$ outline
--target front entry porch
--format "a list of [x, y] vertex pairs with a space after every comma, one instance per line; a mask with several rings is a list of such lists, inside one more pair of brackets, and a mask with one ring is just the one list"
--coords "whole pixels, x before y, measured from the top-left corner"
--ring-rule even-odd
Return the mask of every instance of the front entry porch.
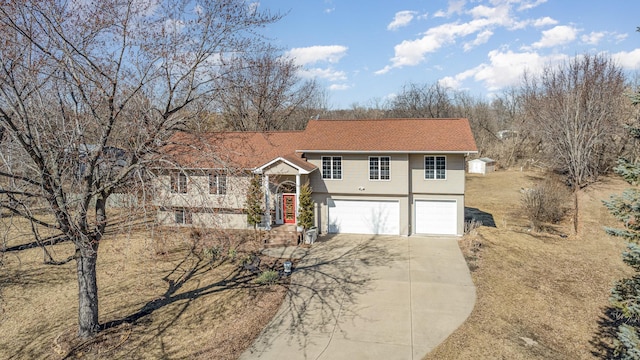
[[252, 172], [262, 175], [263, 186], [265, 198], [265, 212], [263, 218], [263, 228], [268, 231], [264, 241], [265, 246], [278, 245], [298, 245], [302, 232], [298, 231], [297, 225], [299, 213], [301, 187], [303, 182], [308, 181], [309, 174], [318, 169], [313, 165], [308, 163], [299, 156], [293, 155], [285, 157], [279, 157], [257, 168]]
[[270, 225], [267, 230], [264, 241], [265, 247], [284, 246], [295, 246], [299, 244], [299, 238], [302, 234], [298, 232], [297, 221], [297, 211], [298, 207], [296, 183], [290, 180], [286, 180], [280, 177], [278, 184], [270, 184], [271, 202], [268, 202], [268, 210]]

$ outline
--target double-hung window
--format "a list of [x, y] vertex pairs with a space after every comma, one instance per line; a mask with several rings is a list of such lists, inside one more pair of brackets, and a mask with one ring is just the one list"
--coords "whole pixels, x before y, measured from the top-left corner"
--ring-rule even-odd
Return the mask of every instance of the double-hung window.
[[171, 175], [171, 192], [176, 193], [187, 193], [187, 175], [181, 172], [173, 172]]
[[378, 157], [369, 157], [369, 180], [390, 180], [390, 156], [380, 156]]
[[425, 156], [425, 179], [429, 180], [432, 179], [446, 179], [446, 156]]
[[342, 179], [342, 157], [338, 156], [322, 156], [322, 175], [323, 179]]
[[210, 194], [222, 195], [226, 194], [227, 190], [227, 178], [226, 174], [220, 172], [217, 172], [209, 174], [209, 186]]
[[175, 221], [178, 224], [192, 224], [191, 213], [185, 209], [178, 209], [174, 211]]

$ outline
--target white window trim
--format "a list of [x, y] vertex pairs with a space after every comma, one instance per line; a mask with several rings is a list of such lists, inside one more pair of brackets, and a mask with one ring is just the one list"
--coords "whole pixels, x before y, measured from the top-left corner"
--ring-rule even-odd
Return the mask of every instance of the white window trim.
[[[187, 194], [189, 186], [189, 178], [184, 172], [180, 171], [178, 172], [174, 172], [170, 174], [170, 192], [174, 194]], [[181, 185], [181, 178], [184, 177], [184, 189]], [[174, 179], [175, 181], [175, 188], [174, 185]]]
[[[180, 209], [175, 209], [173, 213], [174, 215], [174, 222], [179, 225], [188, 225], [192, 224], [192, 220], [190, 218], [191, 215], [188, 210], [183, 208], [178, 208]], [[178, 211], [182, 213], [182, 222], [178, 222], [177, 215]]]
[[[211, 172], [213, 173], [209, 173], [208, 182], [209, 180], [209, 194], [214, 195], [226, 195], [228, 191], [228, 178], [226, 173], [221, 173]], [[224, 189], [225, 189], [224, 193], [220, 193], [220, 177], [224, 177]], [[215, 186], [216, 192], [212, 192], [212, 180], [215, 181]]]
[[[344, 174], [343, 157], [341, 156], [321, 156], [321, 160], [322, 178], [324, 180], [335, 180], [340, 181], [344, 178]], [[325, 177], [324, 168], [324, 159], [327, 158], [331, 159], [330, 164], [331, 164], [331, 168], [330, 173], [331, 177]], [[335, 175], [333, 166], [335, 157], [340, 159], [340, 178], [336, 178]]]
[[[423, 179], [427, 181], [440, 181], [447, 180], [448, 175], [447, 177], [448, 170], [447, 168], [448, 160], [446, 155], [425, 155], [423, 159]], [[430, 179], [426, 177], [426, 158], [428, 158], [429, 157], [433, 157], [434, 159], [434, 178]], [[438, 157], [441, 157], [445, 159], [444, 178], [438, 179], [440, 178], [436, 178], [436, 172], [437, 168], [436, 166]]]
[[[391, 181], [391, 156], [385, 156], [369, 156], [368, 168], [369, 180], [370, 181]], [[382, 179], [380, 178], [382, 174], [381, 165], [381, 158], [388, 158], [389, 162], [389, 178], [387, 179]], [[372, 179], [371, 176], [371, 159], [372, 159], [374, 158], [378, 159], [378, 178], [376, 179]]]

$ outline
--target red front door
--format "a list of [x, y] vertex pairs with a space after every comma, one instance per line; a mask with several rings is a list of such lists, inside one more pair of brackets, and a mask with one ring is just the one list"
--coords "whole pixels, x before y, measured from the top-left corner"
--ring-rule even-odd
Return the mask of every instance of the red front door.
[[295, 195], [291, 194], [283, 195], [283, 216], [285, 224], [295, 224], [296, 222], [295, 199]]

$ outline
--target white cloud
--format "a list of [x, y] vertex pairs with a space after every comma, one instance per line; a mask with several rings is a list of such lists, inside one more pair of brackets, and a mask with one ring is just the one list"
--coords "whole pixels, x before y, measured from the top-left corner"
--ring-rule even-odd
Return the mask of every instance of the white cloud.
[[466, 0], [450, 0], [448, 10], [447, 9], [448, 14], [458, 13], [462, 13], [464, 8], [465, 3], [466, 5]]
[[[405, 40], [394, 46], [394, 56], [390, 59], [391, 64], [377, 71], [376, 74], [384, 74], [395, 68], [418, 65], [426, 59], [427, 54], [436, 52], [446, 45], [454, 44], [461, 38], [476, 34], [475, 40], [464, 42], [462, 48], [466, 51], [485, 43], [493, 36], [495, 28], [502, 27], [513, 30], [535, 24], [539, 26], [553, 24], [557, 22], [549, 17], [534, 20], [518, 21], [511, 15], [513, 4], [521, 3], [517, 0], [494, 0], [489, 3], [495, 6], [481, 5], [476, 6], [465, 12], [473, 18], [467, 22], [451, 22], [430, 28], [419, 38], [411, 40]], [[466, 1], [450, 1], [447, 13], [440, 11], [433, 16], [445, 16], [457, 12], [463, 12]], [[555, 34], [551, 32], [549, 36]]]
[[621, 66], [626, 69], [635, 70], [640, 70], [640, 48], [628, 52], [624, 51], [612, 54], [612, 58]]
[[[422, 38], [414, 40], [405, 40], [394, 47], [395, 55], [391, 60], [392, 64], [376, 72], [376, 74], [384, 74], [393, 68], [397, 68], [405, 66], [414, 66], [425, 60], [425, 54], [435, 52], [445, 45], [453, 43], [460, 37], [464, 37], [493, 26], [500, 25], [507, 25], [512, 22], [508, 15], [508, 8], [497, 8], [492, 10], [482, 9], [477, 12], [478, 18], [465, 23], [447, 23], [431, 28], [424, 33]], [[486, 31], [477, 36], [476, 41], [479, 43], [492, 34]]]
[[385, 74], [391, 70], [393, 69], [393, 67], [389, 65], [387, 65], [381, 69], [374, 72], [375, 75], [380, 75]]
[[185, 26], [184, 21], [180, 20], [170, 19], [168, 19], [164, 21], [163, 30], [168, 34], [177, 34], [181, 33]]
[[335, 11], [335, 7], [331, 7], [333, 8], [327, 8], [323, 11], [327, 14], [330, 14], [334, 12]]
[[532, 44], [532, 47], [537, 48], [543, 48], [556, 46], [565, 44], [575, 40], [578, 32], [576, 28], [569, 26], [563, 25], [559, 25], [551, 29], [543, 31], [541, 40]]
[[523, 29], [528, 26], [533, 26], [538, 28], [558, 24], [558, 21], [552, 18], [547, 16], [542, 18], [532, 19], [518, 20], [514, 20], [513, 24], [508, 28], [511, 30]]
[[518, 11], [521, 11], [531, 9], [536, 7], [542, 4], [547, 2], [547, 0], [534, 0], [532, 1], [522, 1], [521, 5], [519, 6]]
[[462, 82], [467, 79], [474, 76], [478, 70], [478, 68], [473, 68], [458, 74], [453, 77], [449, 76], [443, 78], [438, 81], [440, 84], [454, 89], [458, 89], [462, 87]]
[[515, 30], [524, 28], [528, 26], [532, 26], [537, 28], [549, 26], [558, 24], [558, 21], [550, 17], [546, 16], [545, 17], [534, 19], [529, 19], [514, 21], [514, 24], [508, 29]]
[[542, 17], [544, 18], [539, 18], [532, 21], [532, 25], [535, 27], [541, 27], [546, 26], [555, 25], [559, 22], [558, 21], [552, 18], [548, 17]]
[[588, 44], [593, 45], [597, 45], [604, 37], [606, 33], [604, 32], [592, 32], [588, 34], [586, 34], [581, 36], [581, 41]]
[[394, 18], [392, 22], [388, 24], [387, 29], [392, 31], [397, 29], [408, 25], [413, 19], [418, 12], [406, 10], [404, 11], [400, 11], [396, 13]]
[[352, 86], [345, 84], [333, 84], [329, 86], [329, 90], [334, 91], [340, 91], [349, 89]]
[[461, 81], [473, 76], [474, 81], [482, 82], [489, 91], [495, 91], [507, 86], [516, 85], [521, 81], [524, 70], [532, 74], [538, 74], [545, 66], [556, 64], [562, 61], [566, 61], [569, 56], [562, 54], [554, 54], [545, 56], [535, 52], [518, 52], [494, 50], [489, 52], [489, 64], [485, 63], [457, 75], [454, 79]]
[[477, 46], [488, 42], [488, 41], [494, 33], [490, 30], [486, 30], [479, 33], [474, 41], [465, 43], [463, 47], [464, 51], [468, 51]]
[[462, 13], [464, 9], [464, 5], [466, 4], [466, 0], [450, 0], [449, 3], [448, 8], [446, 11], [442, 10], [439, 10], [434, 13], [433, 17], [438, 18], [444, 17], [448, 17], [455, 13]]
[[394, 92], [390, 93], [389, 93], [383, 97], [383, 100], [392, 100], [396, 98], [397, 98], [398, 94]]
[[618, 43], [624, 40], [628, 37], [628, 34], [615, 34], [614, 37], [616, 43]]
[[325, 79], [333, 82], [340, 81], [344, 81], [348, 78], [344, 71], [339, 71], [332, 68], [312, 68], [310, 69], [303, 69], [299, 71], [300, 76], [307, 78], [316, 78]]
[[473, 18], [490, 17], [495, 16], [496, 12], [498, 11], [498, 7], [488, 7], [484, 5], [480, 5], [473, 8], [469, 11]]
[[445, 17], [447, 16], [446, 12], [443, 11], [443, 10], [440, 10], [436, 11], [433, 15], [434, 18], [438, 18]]
[[258, 1], [254, 1], [256, 2], [249, 2], [247, 5], [247, 9], [248, 9], [250, 13], [254, 13], [259, 10], [260, 2]]
[[287, 55], [295, 60], [296, 63], [300, 65], [312, 64], [318, 62], [323, 62], [336, 63], [345, 55], [348, 49], [346, 46], [334, 45], [328, 46], [315, 46], [300, 48], [294, 48], [288, 51]]
[[438, 84], [447, 88], [455, 89], [459, 89], [461, 85], [460, 81], [459, 81], [454, 77], [447, 76], [439, 80], [438, 79]]

